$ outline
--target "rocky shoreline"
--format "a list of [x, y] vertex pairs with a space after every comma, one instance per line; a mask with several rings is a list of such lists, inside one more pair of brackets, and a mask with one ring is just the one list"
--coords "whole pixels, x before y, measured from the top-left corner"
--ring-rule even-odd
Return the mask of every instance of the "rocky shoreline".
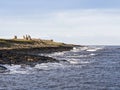
[[57, 47], [42, 47], [32, 48], [28, 48], [12, 49], [1, 49], [0, 52], [0, 64], [10, 64], [8, 65], [15, 64], [24, 64], [33, 66], [34, 65], [38, 63], [42, 63], [53, 62], [59, 62], [59, 61], [50, 57], [42, 56], [41, 56], [37, 54], [44, 53], [50, 53], [54, 52], [67, 51], [72, 49], [74, 47], [72, 46], [61, 46]]
[[38, 54], [49, 53], [65, 51], [68, 51], [72, 49], [74, 45], [70, 44], [61, 43], [59, 42], [55, 42], [52, 40], [35, 39], [31, 38], [32, 39], [28, 39], [22, 38], [24, 39], [18, 39], [15, 35], [15, 38], [13, 39], [0, 39], [0, 72], [6, 72], [4, 71], [8, 68], [4, 67], [5, 64], [10, 65], [19, 65], [23, 66], [26, 65], [35, 66], [36, 64], [52, 62], [58, 62], [59, 64], [59, 60], [57, 60], [53, 58], [45, 56], [41, 56]]

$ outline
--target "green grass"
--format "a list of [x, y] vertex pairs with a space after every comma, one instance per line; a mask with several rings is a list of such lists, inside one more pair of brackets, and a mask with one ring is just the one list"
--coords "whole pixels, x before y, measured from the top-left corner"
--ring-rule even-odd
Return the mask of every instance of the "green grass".
[[0, 39], [0, 48], [5, 47], [16, 48], [20, 48], [29, 47], [27, 48], [32, 47], [40, 47], [53, 46], [61, 46], [66, 44], [62, 43], [55, 42], [51, 40], [45, 40], [35, 39], [31, 40], [17, 39]]
[[10, 43], [3, 39], [0, 39], [0, 47], [11, 47], [11, 43]]

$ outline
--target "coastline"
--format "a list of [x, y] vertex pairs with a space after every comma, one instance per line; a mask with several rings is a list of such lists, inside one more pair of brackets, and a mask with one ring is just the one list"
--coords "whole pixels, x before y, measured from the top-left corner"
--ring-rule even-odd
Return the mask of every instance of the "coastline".
[[65, 45], [67, 46], [61, 46], [53, 47], [55, 46], [51, 47], [39, 47], [29, 48], [25, 48], [9, 49], [1, 49], [0, 52], [0, 64], [10, 64], [8, 65], [15, 64], [24, 64], [33, 66], [34, 65], [38, 63], [42, 63], [53, 62], [59, 62], [59, 61], [50, 57], [43, 56], [37, 55], [40, 53], [50, 53], [57, 52], [68, 51], [74, 48], [72, 47], [74, 46]]

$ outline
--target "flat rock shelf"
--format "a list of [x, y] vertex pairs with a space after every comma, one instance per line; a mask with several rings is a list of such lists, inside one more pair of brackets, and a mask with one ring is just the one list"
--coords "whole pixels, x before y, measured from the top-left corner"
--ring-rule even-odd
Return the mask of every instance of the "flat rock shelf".
[[64, 46], [66, 47], [61, 46], [63, 47], [42, 47], [38, 48], [37, 46], [37, 48], [33, 48], [19, 49], [11, 49], [9, 50], [5, 49], [7, 50], [3, 49], [5, 50], [0, 50], [0, 64], [22, 64], [33, 65], [37, 63], [41, 63], [54, 62], [59, 62], [59, 61], [50, 57], [43, 56], [37, 55], [40, 53], [49, 53], [63, 51], [71, 50], [73, 47], [68, 47]]

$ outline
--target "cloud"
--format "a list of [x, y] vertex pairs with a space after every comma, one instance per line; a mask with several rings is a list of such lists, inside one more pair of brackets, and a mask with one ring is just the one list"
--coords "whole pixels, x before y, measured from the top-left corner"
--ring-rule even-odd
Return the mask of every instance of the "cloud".
[[113, 44], [120, 44], [118, 38], [117, 40], [118, 36], [120, 39], [120, 10], [118, 9], [81, 9], [79, 10], [72, 10], [53, 12], [49, 13], [37, 14], [35, 16], [35, 14], [20, 16], [12, 16], [8, 17], [2, 16], [0, 18], [0, 31], [1, 31], [0, 35], [4, 37], [4, 36], [8, 35], [7, 36], [15, 34], [18, 35], [27, 34], [25, 33], [30, 34], [34, 37], [52, 38], [56, 40], [74, 43], [91, 44], [109, 44], [108, 40], [109, 42], [110, 40], [110, 44], [112, 44], [112, 38], [116, 39], [116, 42], [113, 42]]

